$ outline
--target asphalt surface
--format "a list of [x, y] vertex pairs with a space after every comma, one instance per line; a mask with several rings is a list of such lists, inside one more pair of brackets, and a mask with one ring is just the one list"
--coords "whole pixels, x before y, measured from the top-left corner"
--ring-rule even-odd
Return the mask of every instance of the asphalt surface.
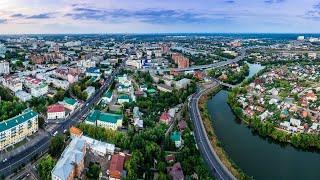
[[[29, 162], [30, 162], [35, 155], [40, 155], [48, 151], [51, 137], [46, 136], [41, 139], [37, 144], [28, 148], [24, 151], [12, 157], [8, 158], [6, 162], [0, 162], [0, 175], [8, 176], [13, 173], [15, 169], [19, 167], [24, 166]], [[80, 122], [79, 119], [90, 110], [91, 107], [97, 103], [100, 99], [102, 95], [109, 87], [113, 81], [115, 77], [119, 72], [120, 69], [124, 67], [125, 63], [125, 59], [120, 66], [108, 77], [106, 79], [104, 83], [98, 91], [86, 101], [82, 107], [77, 109], [73, 114], [69, 116], [67, 120], [60, 124], [54, 129], [49, 133], [52, 134], [57, 131], [59, 133], [63, 133], [63, 131]]]
[[[212, 175], [213, 175], [218, 179], [227, 180], [236, 179], [222, 163], [212, 147], [205, 130], [198, 107], [198, 102], [203, 93], [209, 89], [205, 89], [200, 91], [196, 93], [190, 98], [189, 105], [190, 116], [194, 126], [194, 132], [197, 145], [197, 146], [201, 153], [203, 158], [207, 164], [210, 171]], [[212, 82], [215, 84], [212, 86], [217, 87], [219, 84], [216, 82]]]
[[206, 65], [192, 66], [188, 68], [171, 68], [159, 70], [160, 71], [164, 72], [171, 71], [173, 70], [178, 72], [180, 71], [184, 71], [199, 70], [211, 68], [216, 68], [220, 67], [233, 63], [237, 62], [241, 60], [245, 57], [246, 51], [247, 50], [252, 48], [244, 48], [240, 50], [240, 55], [233, 59], [228, 59], [225, 61], [223, 61], [211, 64]]

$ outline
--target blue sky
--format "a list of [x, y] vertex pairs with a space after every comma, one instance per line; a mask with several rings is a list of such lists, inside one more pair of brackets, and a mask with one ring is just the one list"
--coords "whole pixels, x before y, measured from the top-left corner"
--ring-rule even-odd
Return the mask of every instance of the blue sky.
[[0, 0], [0, 34], [7, 34], [36, 33], [152, 33], [175, 32], [236, 32], [268, 32], [272, 33], [297, 32], [317, 33], [320, 29], [320, 0], [80, 0]]

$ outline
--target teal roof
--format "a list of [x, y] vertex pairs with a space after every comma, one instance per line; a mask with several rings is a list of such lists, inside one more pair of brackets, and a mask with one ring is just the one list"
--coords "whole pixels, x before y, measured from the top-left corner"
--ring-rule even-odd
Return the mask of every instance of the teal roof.
[[101, 121], [112, 123], [116, 124], [118, 120], [122, 120], [122, 115], [115, 114], [109, 113], [104, 113], [100, 111], [96, 110], [94, 110], [94, 111], [90, 113], [90, 115], [86, 118], [86, 122], [87, 121], [94, 123], [98, 120]]
[[63, 101], [68, 104], [70, 105], [74, 105], [78, 102], [74, 99], [65, 97]]
[[154, 89], [148, 89], [147, 92], [150, 93], [155, 93], [157, 91]]
[[130, 101], [130, 99], [129, 95], [125, 94], [122, 94], [118, 96], [118, 99], [129, 99]]
[[181, 133], [176, 131], [172, 133], [170, 138], [171, 138], [172, 141], [180, 141], [181, 139]]
[[32, 118], [38, 115], [39, 114], [35, 112], [30, 109], [28, 109], [23, 112], [23, 113], [19, 115], [9, 119], [5, 121], [0, 122], [0, 132], [2, 132], [11, 128], [22, 123], [27, 121]]

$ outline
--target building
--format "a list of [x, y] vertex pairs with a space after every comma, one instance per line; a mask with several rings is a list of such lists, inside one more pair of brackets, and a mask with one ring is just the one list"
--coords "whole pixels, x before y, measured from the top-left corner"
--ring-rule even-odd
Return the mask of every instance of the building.
[[71, 127], [70, 130], [70, 134], [72, 139], [75, 138], [79, 138], [85, 141], [86, 143], [87, 148], [89, 148], [91, 152], [92, 152], [96, 155], [102, 156], [104, 157], [108, 154], [114, 154], [115, 150], [115, 145], [93, 139], [89, 137], [83, 135], [83, 132], [79, 129], [75, 127]]
[[306, 38], [303, 36], [299, 36], [298, 35], [297, 40], [302, 41]]
[[309, 52], [308, 54], [308, 58], [313, 59], [313, 60], [317, 58], [317, 53], [315, 52]]
[[65, 149], [61, 155], [61, 156], [51, 173], [51, 176], [52, 180], [68, 180], [75, 179], [76, 177], [80, 178], [82, 173], [84, 169], [84, 163], [86, 151], [86, 144], [85, 140], [75, 137]]
[[183, 56], [182, 54], [178, 53], [173, 53], [172, 56], [172, 58], [176, 65], [177, 63], [178, 67], [179, 68], [188, 68], [189, 66], [189, 59]]
[[86, 92], [88, 96], [87, 95], [87, 99], [91, 97], [95, 92], [95, 87], [91, 86], [89, 86], [85, 89], [85, 93]]
[[120, 180], [123, 176], [123, 169], [125, 161], [125, 154], [121, 154], [116, 154], [112, 156], [111, 163], [109, 169], [108, 168], [109, 178], [111, 180]]
[[38, 114], [30, 109], [27, 109], [24, 111], [19, 115], [4, 121], [0, 122], [0, 151], [3, 150], [8, 147], [20, 142], [26, 138], [26, 137], [31, 135], [37, 132], [38, 130]]
[[100, 69], [95, 67], [89, 67], [91, 68], [87, 68], [86, 71], [86, 76], [93, 77], [100, 77], [101, 75]]
[[5, 58], [5, 54], [7, 50], [5, 45], [4, 44], [0, 44], [0, 57]]
[[180, 163], [178, 162], [179, 163], [175, 163], [172, 167], [168, 167], [167, 170], [168, 174], [172, 177], [173, 180], [184, 180], [184, 176], [182, 168]]
[[48, 120], [59, 119], [64, 119], [66, 115], [65, 114], [65, 109], [63, 104], [54, 104], [47, 107], [47, 118]]
[[130, 95], [124, 94], [120, 94], [117, 99], [117, 102], [120, 104], [129, 103], [131, 100], [129, 96]]
[[176, 131], [172, 133], [170, 137], [173, 142], [174, 142], [176, 147], [178, 148], [182, 146], [182, 140], [181, 133], [177, 131]]
[[180, 80], [175, 82], [175, 87], [178, 89], [185, 89], [191, 82], [191, 80], [186, 78], [184, 78]]
[[16, 76], [7, 76], [0, 78], [2, 85], [7, 88], [14, 92], [21, 91], [23, 87], [23, 85], [20, 79]]
[[64, 97], [62, 104], [63, 102], [64, 107], [72, 111], [73, 111], [77, 108], [78, 104], [77, 100], [70, 98], [65, 97], [65, 99]]
[[157, 87], [158, 90], [165, 92], [172, 92], [173, 90], [173, 88], [164, 84], [158, 84]]
[[171, 121], [171, 117], [168, 112], [163, 112], [161, 116], [160, 117], [160, 122], [162, 122], [168, 125]]
[[110, 103], [111, 102], [113, 98], [113, 94], [111, 89], [110, 89], [104, 93], [102, 97], [102, 100], [107, 103]]
[[15, 92], [15, 96], [21, 101], [24, 102], [31, 100], [32, 97], [31, 94], [21, 90], [22, 91], [19, 91]]
[[42, 82], [41, 80], [30, 77], [25, 77], [24, 80], [24, 85], [30, 89], [31, 95], [35, 97], [39, 97], [47, 94], [48, 92], [48, 85]]
[[86, 117], [85, 123], [90, 124], [97, 126], [103, 127], [107, 129], [117, 130], [117, 129], [122, 127], [122, 122], [123, 118], [122, 115], [108, 113], [104, 113], [100, 111], [95, 110], [91, 112], [87, 118]]
[[5, 74], [6, 75], [10, 73], [9, 62], [5, 61], [0, 61], [0, 74]]

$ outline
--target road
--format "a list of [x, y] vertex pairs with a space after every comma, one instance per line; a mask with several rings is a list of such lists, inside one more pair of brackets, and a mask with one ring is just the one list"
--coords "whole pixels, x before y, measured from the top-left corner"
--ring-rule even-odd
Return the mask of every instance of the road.
[[[198, 106], [198, 104], [200, 97], [208, 90], [212, 88], [208, 88], [200, 91], [197, 91], [190, 99], [189, 103], [189, 107], [190, 117], [193, 123], [194, 127], [194, 132], [197, 145], [201, 153], [203, 158], [207, 164], [210, 171], [217, 179], [227, 180], [231, 179], [235, 179], [235, 178], [230, 172], [223, 164], [212, 147], [203, 124], [202, 120]], [[218, 86], [219, 84], [218, 82], [214, 81], [213, 82], [213, 88]]]
[[215, 63], [206, 65], [192, 66], [188, 68], [170, 68], [158, 70], [159, 71], [163, 72], [174, 71], [178, 72], [185, 71], [200, 70], [212, 68], [216, 68], [220, 67], [233, 63], [237, 62], [241, 60], [245, 57], [246, 53], [246, 49], [247, 50], [252, 48], [244, 48], [240, 50], [240, 55], [233, 59], [228, 59], [228, 60]]
[[[40, 155], [47, 152], [49, 148], [50, 140], [51, 137], [46, 136], [41, 139], [37, 144], [33, 146], [28, 148], [24, 151], [10, 158], [5, 162], [0, 162], [0, 175], [4, 175], [7, 176], [14, 172], [13, 171], [19, 167], [24, 166], [32, 160], [35, 155]], [[119, 72], [120, 69], [124, 67], [126, 59], [124, 60], [116, 70], [108, 77], [106, 79], [104, 83], [99, 90], [95, 92], [95, 94], [88, 99], [81, 108], [77, 109], [74, 113], [67, 118], [67, 120], [62, 123], [58, 124], [59, 125], [50, 132], [51, 135], [56, 131], [61, 133], [66, 129], [70, 128], [70, 127], [79, 123], [79, 119], [90, 110], [90, 108], [98, 102], [102, 95], [109, 87], [113, 81], [115, 77]]]

